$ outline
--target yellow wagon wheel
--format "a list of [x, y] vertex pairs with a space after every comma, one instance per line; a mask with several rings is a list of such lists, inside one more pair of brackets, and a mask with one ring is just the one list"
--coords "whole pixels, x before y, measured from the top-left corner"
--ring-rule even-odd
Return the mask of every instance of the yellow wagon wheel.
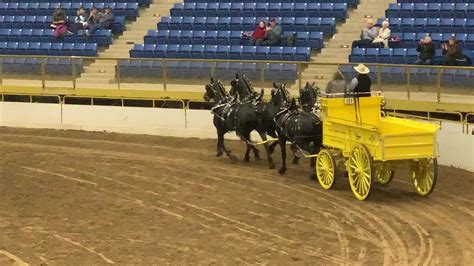
[[389, 183], [393, 178], [395, 172], [392, 170], [392, 166], [390, 163], [386, 162], [382, 162], [380, 163], [374, 167], [375, 173], [374, 172], [375, 180], [381, 184], [385, 185]]
[[373, 166], [372, 158], [369, 152], [365, 146], [360, 144], [354, 147], [349, 157], [348, 164], [348, 172], [350, 185], [352, 190], [354, 194], [358, 200], [365, 200], [369, 195], [372, 182]]
[[318, 155], [316, 161], [316, 174], [321, 187], [327, 190], [332, 188], [335, 180], [335, 168], [336, 166], [334, 158], [327, 149], [322, 149]]
[[435, 186], [437, 179], [438, 171], [437, 158], [430, 158], [428, 159], [420, 159], [411, 164], [410, 170], [411, 172], [414, 184], [416, 190], [420, 195], [425, 196], [429, 195], [433, 190]]

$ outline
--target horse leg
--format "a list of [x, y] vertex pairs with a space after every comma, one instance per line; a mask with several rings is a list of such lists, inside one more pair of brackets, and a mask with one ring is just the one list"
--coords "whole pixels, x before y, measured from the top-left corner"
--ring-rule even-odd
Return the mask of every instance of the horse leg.
[[269, 151], [272, 155], [273, 154], [275, 149], [276, 145], [278, 145], [278, 141], [274, 141], [273, 143], [269, 145]]
[[221, 147], [220, 145], [221, 150], [223, 150], [228, 157], [232, 162], [236, 162], [237, 160], [237, 159], [233, 154], [232, 156], [231, 151], [226, 148], [224, 144], [224, 132], [220, 131], [218, 137], [219, 139], [220, 137], [220, 141]]
[[290, 146], [294, 156], [292, 163], [292, 164], [297, 165], [299, 164], [299, 159], [300, 159], [297, 155], [297, 149], [296, 145], [292, 144], [290, 145], [292, 146]]
[[266, 143], [267, 140], [265, 132], [262, 132], [260, 131], [258, 132], [263, 141], [265, 141], [264, 145], [263, 143], [267, 156], [267, 159], [269, 166], [270, 169], [274, 169], [275, 167], [275, 163], [274, 165], [273, 159], [269, 150], [269, 146], [268, 143]]
[[223, 148], [222, 150], [223, 144], [223, 135], [225, 135], [221, 133], [221, 130], [217, 129], [217, 138], [218, 136], [217, 145], [217, 152], [216, 157], [219, 157], [223, 155]]
[[286, 138], [280, 136], [279, 139], [278, 143], [279, 143], [281, 151], [281, 166], [279, 170], [280, 175], [285, 173], [287, 169], [286, 162]]

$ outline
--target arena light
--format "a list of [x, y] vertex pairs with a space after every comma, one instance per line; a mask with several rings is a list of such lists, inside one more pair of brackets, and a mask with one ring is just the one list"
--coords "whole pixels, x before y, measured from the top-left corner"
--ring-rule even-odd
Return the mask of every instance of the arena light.
[[373, 18], [373, 16], [371, 15], [365, 15], [364, 18]]

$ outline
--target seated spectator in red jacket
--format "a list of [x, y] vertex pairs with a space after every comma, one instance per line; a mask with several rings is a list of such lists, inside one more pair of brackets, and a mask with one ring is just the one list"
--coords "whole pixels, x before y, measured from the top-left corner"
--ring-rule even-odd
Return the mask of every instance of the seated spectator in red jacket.
[[266, 26], [264, 21], [260, 21], [259, 24], [254, 31], [250, 39], [249, 44], [249, 45], [253, 46], [255, 45], [259, 46], [264, 39], [266, 34]]

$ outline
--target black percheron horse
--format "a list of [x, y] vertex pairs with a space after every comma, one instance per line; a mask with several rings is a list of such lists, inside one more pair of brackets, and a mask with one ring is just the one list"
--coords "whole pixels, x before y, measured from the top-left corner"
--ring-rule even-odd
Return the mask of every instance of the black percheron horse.
[[[286, 160], [286, 142], [289, 141], [294, 145], [303, 153], [318, 154], [322, 144], [322, 123], [318, 117], [312, 112], [313, 107], [317, 100], [317, 96], [318, 94], [313, 83], [313, 86], [307, 83], [304, 89], [300, 90], [300, 101], [302, 106], [308, 106], [304, 109], [310, 110], [310, 112], [301, 111], [297, 109], [296, 102], [293, 98], [290, 105], [287, 109], [280, 112], [275, 118], [275, 122], [277, 126], [277, 130], [279, 142], [281, 149], [281, 154], [282, 164], [279, 170], [280, 175], [287, 171]], [[311, 167], [314, 167], [315, 163], [315, 158], [311, 158]]]
[[[251, 141], [250, 135], [252, 131], [256, 130], [262, 139], [262, 140], [266, 141], [266, 135], [264, 130], [261, 126], [255, 109], [252, 104], [244, 103], [238, 103], [228, 95], [223, 85], [220, 81], [215, 82], [211, 77], [211, 82], [205, 87], [206, 91], [204, 98], [207, 101], [213, 100], [214, 104], [212, 111], [214, 115], [213, 122], [216, 128], [218, 137], [217, 150], [217, 157], [221, 156], [224, 151], [232, 161], [236, 160], [235, 156], [231, 155], [231, 151], [227, 150], [224, 144], [224, 135], [228, 132], [235, 131], [241, 140], [245, 141], [247, 145], [247, 149], [245, 154], [244, 161], [248, 163], [250, 155], [250, 151], [253, 150], [257, 161], [259, 158], [259, 153]], [[276, 168], [275, 166], [269, 150], [268, 144], [264, 144], [267, 154], [267, 158], [270, 169]]]
[[[286, 88], [286, 84], [279, 84], [273, 83], [274, 89], [271, 90], [271, 100], [267, 104], [262, 101], [263, 93], [259, 94], [255, 91], [250, 82], [245, 75], [239, 75], [237, 74], [235, 79], [231, 81], [231, 86], [230, 95], [234, 96], [238, 96], [241, 102], [252, 103], [260, 118], [260, 122], [267, 135], [271, 136], [273, 138], [278, 138], [277, 130], [274, 118], [279, 112], [288, 107], [290, 100], [290, 94]], [[291, 144], [291, 148], [294, 154], [293, 164], [298, 164], [299, 159], [296, 155], [296, 147]], [[270, 154], [273, 153], [276, 145], [279, 143], [275, 141], [269, 147]]]

